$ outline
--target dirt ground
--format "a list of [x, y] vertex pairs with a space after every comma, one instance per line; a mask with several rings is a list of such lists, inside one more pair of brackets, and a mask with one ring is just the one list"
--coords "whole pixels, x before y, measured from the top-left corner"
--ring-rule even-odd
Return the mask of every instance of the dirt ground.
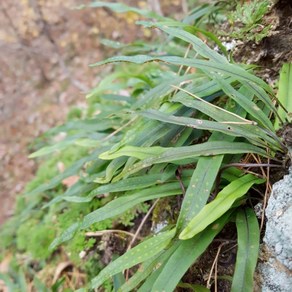
[[[36, 162], [28, 158], [29, 151], [28, 146], [41, 134], [53, 126], [60, 124], [64, 121], [71, 105], [85, 106], [85, 92], [97, 85], [100, 79], [99, 69], [90, 69], [88, 65], [111, 54], [100, 42], [103, 37], [118, 41], [129, 42], [142, 37], [151, 37], [150, 33], [137, 28], [133, 23], [138, 19], [132, 14], [117, 15], [106, 9], [91, 9], [79, 10], [71, 9], [81, 2], [74, 0], [54, 0], [50, 1], [36, 0], [12, 0], [0, 2], [0, 131], [0, 225], [13, 213], [13, 207], [16, 195], [22, 193], [27, 182], [32, 179], [37, 167]], [[176, 1], [161, 1], [161, 9], [171, 14], [182, 11], [184, 1]], [[140, 7], [146, 7], [154, 1], [130, 1], [119, 1]]]

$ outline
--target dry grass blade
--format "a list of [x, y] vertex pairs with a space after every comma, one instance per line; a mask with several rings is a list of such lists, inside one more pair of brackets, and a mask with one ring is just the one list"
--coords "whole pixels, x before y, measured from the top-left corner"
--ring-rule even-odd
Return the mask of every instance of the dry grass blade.
[[92, 232], [87, 232], [84, 234], [88, 237], [96, 237], [103, 236], [105, 234], [117, 233], [124, 234], [131, 237], [135, 237], [136, 236], [132, 233], [124, 230], [118, 230], [109, 229], [105, 230]]
[[217, 266], [218, 260], [222, 247], [228, 243], [221, 243], [218, 248], [216, 255], [210, 270], [209, 275], [206, 286], [209, 290], [211, 287], [211, 281], [214, 268], [215, 269], [214, 280], [214, 291], [217, 292], [218, 287], [217, 286]]

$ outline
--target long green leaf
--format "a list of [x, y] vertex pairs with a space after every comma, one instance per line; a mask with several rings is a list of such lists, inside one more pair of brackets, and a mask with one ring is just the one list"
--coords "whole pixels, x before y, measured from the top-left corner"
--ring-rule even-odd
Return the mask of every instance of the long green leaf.
[[152, 258], [145, 262], [141, 265], [136, 273], [121, 287], [120, 288], [119, 292], [127, 292], [134, 291], [134, 290], [141, 282], [147, 278], [147, 280], [152, 276], [148, 277], [151, 273], [155, 272], [164, 264], [177, 248], [179, 246], [179, 242], [177, 241], [172, 243], [170, 247], [165, 251], [162, 251], [159, 255], [154, 258]]
[[61, 199], [71, 202], [81, 203], [82, 202], [88, 202], [92, 200], [95, 196], [107, 193], [119, 192], [133, 190], [137, 190], [156, 185], [161, 184], [174, 175], [174, 169], [169, 171], [165, 170], [163, 173], [151, 174], [144, 175], [140, 176], [132, 177], [116, 182], [111, 183], [106, 185], [99, 186], [99, 187], [91, 191], [86, 197], [76, 196], [66, 195], [68, 196], [61, 197]]
[[153, 257], [165, 248], [166, 248], [175, 234], [175, 229], [171, 229], [173, 230], [163, 232], [151, 238], [144, 241], [111, 263], [102, 270], [97, 277], [96, 277], [91, 281], [91, 285], [92, 289], [98, 288], [104, 281], [116, 274], [124, 270], [132, 267], [139, 263], [143, 262]]
[[[195, 145], [179, 147], [175, 148], [165, 148], [157, 146], [155, 147], [142, 147], [126, 146], [116, 151], [117, 152], [108, 151], [101, 154], [99, 158], [109, 160], [119, 157], [123, 156], [144, 157], [149, 157], [136, 164], [136, 169], [141, 169], [152, 165], [153, 164], [167, 162], [178, 161], [184, 159], [192, 158], [200, 156], [211, 156], [223, 154], [255, 153], [265, 156], [267, 156], [266, 152], [263, 150], [247, 143], [236, 142], [234, 143], [222, 141], [214, 141], [210, 142], [207, 142]], [[129, 172], [131, 173], [135, 166], [134, 166], [132, 170], [130, 167]]]
[[105, 176], [99, 176], [94, 179], [94, 182], [101, 184], [105, 184], [109, 183], [122, 166], [126, 163], [127, 159], [126, 157], [119, 157], [119, 158], [112, 160], [107, 167], [105, 171]]
[[[292, 64], [290, 63], [291, 64], [285, 63], [287, 64], [284, 64], [280, 72], [279, 87], [278, 94], [277, 92], [277, 97], [279, 101], [290, 114], [291, 115], [292, 111]], [[278, 111], [279, 116], [282, 121], [287, 121], [285, 120], [291, 121], [291, 116], [289, 118], [289, 116], [283, 108], [279, 106]], [[278, 117], [275, 122], [275, 129], [279, 129], [280, 125], [280, 121]]]
[[[263, 156], [267, 156], [264, 150], [249, 144], [236, 142], [235, 143], [215, 141], [213, 142], [208, 142], [196, 145], [180, 147], [176, 148], [166, 148], [166, 151], [162, 155], [158, 156], [151, 157], [135, 164], [131, 167], [126, 170], [127, 171], [123, 170], [115, 179], [117, 181], [132, 174], [137, 172], [154, 164], [168, 162], [175, 163], [173, 164], [179, 163], [180, 165], [184, 164], [192, 163], [198, 160], [198, 157], [207, 156], [213, 156], [223, 154], [233, 154], [252, 153], [256, 153]], [[121, 152], [113, 155], [129, 155], [131, 154], [127, 151]], [[141, 149], [137, 149], [138, 151]]]
[[[84, 183], [84, 182], [80, 180], [72, 186], [68, 188], [64, 194], [56, 197], [47, 203], [42, 206], [42, 210], [43, 209], [47, 208], [59, 202], [68, 198], [73, 198], [72, 200], [74, 203], [74, 197], [78, 199], [75, 201], [79, 203], [78, 198], [80, 198], [80, 202], [87, 202], [92, 201], [88, 198], [83, 196], [79, 196], [82, 194], [86, 194], [91, 191], [96, 187], [96, 184], [88, 183]], [[70, 200], [71, 199], [67, 200], [70, 201]]]
[[137, 291], [138, 292], [147, 292], [152, 291], [153, 284], [154, 284], [156, 280], [159, 276], [159, 275], [162, 270], [162, 269], [166, 262], [164, 262], [148, 276], [144, 282], [139, 288]]
[[94, 118], [90, 119], [79, 120], [73, 121], [69, 121], [63, 125], [54, 128], [48, 131], [49, 134], [56, 134], [61, 132], [65, 132], [82, 130], [82, 132], [87, 132], [91, 133], [97, 131], [101, 132], [117, 126], [118, 120], [110, 119], [105, 120], [100, 118]]
[[169, 26], [174, 26], [178, 27], [179, 26], [183, 28], [189, 27], [182, 23], [171, 21], [173, 22], [147, 22], [143, 21], [142, 23], [140, 20], [139, 24], [142, 24], [147, 27], [156, 27], [170, 35], [181, 39], [192, 45], [195, 51], [201, 56], [220, 63], [226, 63], [228, 62], [226, 58], [210, 48], [199, 38], [189, 32], [182, 29], [174, 28]]
[[260, 122], [263, 127], [267, 127], [269, 129], [273, 131], [273, 126], [270, 120], [261, 110], [255, 103], [245, 98], [245, 96], [238, 91], [236, 90], [222, 78], [218, 77], [216, 77], [216, 81], [221, 85], [225, 93], [233, 99], [239, 104], [250, 114], [258, 121]]
[[242, 81], [243, 85], [252, 92], [253, 92], [255, 96], [265, 104], [271, 111], [277, 115], [276, 108], [273, 102], [271, 97], [274, 95], [273, 89], [269, 86], [268, 88], [263, 88], [257, 84], [253, 83], [254, 82]]
[[[180, 231], [191, 221], [191, 219], [197, 215], [205, 205], [208, 199], [217, 176], [221, 165], [223, 160], [223, 155], [219, 155], [212, 157], [200, 157], [198, 161], [190, 182], [187, 188], [182, 205], [177, 223], [177, 230]], [[222, 133], [214, 132], [210, 137], [208, 141], [226, 141], [230, 142], [234, 141], [234, 137], [223, 135]], [[240, 117], [245, 117], [246, 113], [242, 107], [237, 104], [235, 107], [230, 104], [226, 105], [226, 110], [229, 111], [232, 109], [233, 113]], [[253, 95], [247, 95], [246, 98], [251, 99]]]
[[163, 98], [175, 90], [175, 89], [169, 86], [169, 84], [175, 85], [179, 86], [182, 82], [187, 82], [191, 80], [193, 80], [193, 82], [197, 84], [202, 80], [206, 80], [206, 77], [203, 76], [197, 73], [195, 74], [188, 74], [181, 76], [177, 76], [175, 73], [174, 75], [169, 77], [164, 80], [159, 84], [145, 93], [145, 95], [134, 104], [132, 108], [135, 109], [145, 107], [147, 106], [152, 108], [156, 108], [161, 106], [161, 102]]
[[138, 192], [134, 191], [132, 195], [123, 196], [111, 201], [106, 205], [92, 212], [85, 216], [83, 220], [81, 226], [83, 230], [88, 227], [94, 223], [104, 220], [108, 218], [111, 218], [123, 213], [134, 206], [142, 202], [158, 198], [181, 194], [181, 188], [179, 182], [173, 182], [175, 183], [170, 183], [148, 188]]
[[86, 215], [83, 220], [79, 223], [75, 223], [68, 228], [59, 236], [53, 241], [50, 247], [52, 249], [64, 242], [69, 240], [74, 237], [74, 236], [78, 230], [87, 228], [93, 224], [109, 218], [111, 218], [121, 214], [140, 203], [150, 200], [158, 198], [172, 196], [181, 194], [182, 192], [179, 182], [174, 182], [148, 188], [141, 191], [134, 192], [130, 195], [120, 197], [111, 201], [106, 205]]
[[248, 208], [244, 210], [239, 210], [236, 217], [236, 222], [238, 237], [238, 248], [236, 261], [235, 270], [233, 278], [231, 292], [253, 292], [253, 275], [255, 270], [258, 257], [259, 248], [260, 232], [258, 222], [255, 214], [253, 210]]
[[182, 277], [189, 268], [207, 248], [214, 238], [221, 230], [227, 222], [230, 215], [230, 211], [228, 214], [219, 219], [206, 229], [200, 234], [191, 239], [180, 242], [179, 246], [167, 262], [159, 276], [153, 285], [152, 291], [159, 291], [172, 292], [175, 288], [179, 282]]
[[41, 185], [31, 191], [27, 193], [27, 195], [31, 196], [45, 191], [51, 189], [55, 187], [66, 178], [73, 175], [77, 174], [83, 166], [86, 163], [90, 161], [95, 161], [99, 160], [98, 155], [107, 150], [111, 147], [109, 146], [105, 146], [107, 147], [101, 147], [92, 152], [90, 155], [80, 159], [75, 162], [63, 172], [58, 175], [55, 177], [49, 182]]
[[195, 89], [193, 85], [190, 85], [180, 91], [169, 100], [173, 102], [178, 102], [188, 107], [193, 108], [201, 112], [215, 120], [218, 121], [242, 122], [243, 121], [230, 112], [223, 109], [215, 106], [211, 103], [205, 100], [213, 96], [217, 97], [224, 93], [220, 91], [219, 86], [214, 86], [214, 81], [207, 83], [208, 87], [204, 86], [201, 91], [199, 87]]
[[255, 143], [259, 145], [266, 145], [260, 138], [262, 135], [265, 140], [269, 139], [265, 132], [261, 131], [257, 126], [248, 124], [240, 125], [240, 123], [244, 123], [243, 120], [237, 122], [238, 124], [231, 122], [233, 121], [227, 122], [216, 122], [207, 120], [197, 119], [179, 116], [176, 116], [165, 114], [159, 111], [151, 110], [146, 111], [140, 113], [142, 115], [148, 118], [158, 120], [163, 122], [181, 125], [193, 128], [198, 129], [213, 131], [218, 131], [228, 135], [247, 138], [251, 140]]
[[148, 147], [142, 147], [130, 146], [128, 145], [116, 151], [116, 150], [111, 151], [111, 150], [101, 154], [99, 157], [101, 159], [109, 160], [121, 157], [122, 156], [128, 156], [137, 158], [141, 160], [151, 157], [160, 155], [164, 152], [163, 148], [158, 146]]
[[[233, 111], [227, 111], [221, 108], [217, 107], [203, 99], [197, 96], [196, 89], [191, 85], [183, 89], [171, 99], [172, 101], [179, 102], [188, 107], [194, 108], [202, 112], [217, 121], [228, 123], [227, 122], [234, 123], [234, 127], [240, 132], [242, 136], [250, 140], [255, 145], [267, 147], [282, 151], [279, 139], [274, 132], [268, 129], [264, 129], [258, 126], [252, 125], [246, 125], [242, 124], [243, 120], [236, 116]], [[257, 119], [261, 120], [261, 123], [267, 123], [271, 125], [269, 118], [251, 101], [251, 98], [246, 98], [252, 93], [243, 86], [237, 91], [230, 86], [229, 89], [232, 90], [233, 94], [229, 92], [231, 97], [240, 105], [250, 113], [255, 111], [255, 115], [259, 112], [261, 113], [257, 117]], [[228, 83], [228, 81], [220, 78], [225, 87]]]
[[67, 241], [73, 238], [76, 233], [80, 228], [80, 223], [75, 223], [72, 225], [64, 231], [61, 235], [61, 236], [56, 237], [51, 244], [50, 243], [49, 249], [53, 250], [54, 249], [59, 245], [62, 243]]
[[177, 227], [179, 231], [186, 227], [186, 225], [190, 222], [192, 218], [196, 216], [205, 205], [207, 201], [221, 165], [223, 159], [223, 155], [218, 155], [211, 158], [207, 157], [203, 157], [199, 159], [198, 163], [187, 189], [180, 212], [180, 214], [177, 223]]
[[208, 204], [201, 210], [197, 216], [195, 216], [181, 233], [179, 237], [180, 239], [185, 240], [191, 238], [206, 228], [210, 224], [220, 217], [231, 208], [234, 202], [238, 199], [245, 195], [250, 188], [253, 184], [259, 184], [264, 182], [264, 179], [259, 179], [252, 175], [248, 174], [232, 182], [223, 189], [212, 202]]
[[219, 72], [236, 78], [240, 81], [248, 81], [253, 82], [261, 86], [268, 91], [270, 91], [270, 88], [264, 81], [252, 74], [251, 74], [239, 66], [227, 63], [222, 64], [214, 61], [202, 60], [184, 58], [180, 57], [172, 56], [153, 57], [145, 55], [138, 55], [134, 56], [120, 56], [112, 57], [102, 61], [95, 63], [89, 66], [99, 66], [111, 63], [122, 62], [128, 62], [138, 64], [157, 61], [158, 62], [163, 62], [173, 64], [179, 66], [186, 66], [201, 69], [205, 71], [211, 72]]

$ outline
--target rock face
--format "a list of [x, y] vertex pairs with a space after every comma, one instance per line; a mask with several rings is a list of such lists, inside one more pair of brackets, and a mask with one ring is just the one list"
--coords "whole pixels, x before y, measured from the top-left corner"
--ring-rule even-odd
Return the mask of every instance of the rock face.
[[287, 175], [280, 181], [274, 184], [272, 193], [267, 206], [266, 213], [267, 222], [266, 231], [264, 238], [264, 248], [267, 257], [265, 262], [260, 264], [258, 270], [261, 275], [262, 281], [262, 287], [261, 291], [266, 292], [290, 292], [292, 288], [292, 168], [290, 168], [290, 173]]

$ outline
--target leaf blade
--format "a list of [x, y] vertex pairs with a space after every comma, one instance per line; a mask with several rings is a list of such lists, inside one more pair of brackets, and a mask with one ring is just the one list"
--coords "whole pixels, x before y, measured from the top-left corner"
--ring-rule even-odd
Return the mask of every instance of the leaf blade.
[[229, 210], [235, 201], [245, 195], [246, 193], [253, 184], [259, 184], [263, 182], [263, 179], [259, 179], [254, 176], [250, 174], [245, 175], [232, 182], [223, 189], [212, 202], [208, 204], [195, 216], [181, 233], [180, 232], [179, 238], [183, 240], [189, 239], [194, 236], [200, 232], [210, 224]]
[[215, 237], [221, 230], [224, 226], [228, 220], [230, 213], [226, 214], [208, 227], [200, 234], [188, 240], [181, 241], [179, 246], [167, 262], [159, 276], [155, 282], [153, 286], [153, 291], [164, 291], [169, 292], [173, 291], [180, 280], [185, 273], [188, 269], [198, 258], [206, 249]]
[[180, 57], [172, 56], [153, 57], [145, 55], [138, 55], [134, 56], [118, 56], [112, 57], [107, 59], [90, 65], [91, 67], [104, 65], [106, 64], [120, 62], [128, 62], [138, 64], [142, 64], [150, 62], [163, 62], [168, 63], [179, 66], [183, 66], [192, 67], [204, 70], [211, 73], [216, 72], [222, 73], [228, 76], [234, 77], [238, 80], [243, 81], [247, 81], [255, 83], [261, 86], [265, 89], [270, 92], [271, 90], [270, 86], [261, 79], [246, 71], [242, 68], [240, 66], [227, 63], [222, 64], [217, 62], [204, 60], [190, 59]]
[[258, 222], [255, 214], [253, 210], [248, 208], [244, 210], [239, 210], [236, 217], [236, 224], [238, 235], [238, 248], [236, 260], [235, 270], [232, 283], [231, 291], [234, 292], [253, 292], [253, 274], [255, 270], [258, 257], [259, 248], [260, 232]]
[[91, 284], [92, 289], [98, 288], [105, 280], [122, 271], [131, 267], [152, 257], [156, 255], [167, 246], [175, 234], [175, 229], [170, 230], [161, 233], [156, 236], [144, 241], [127, 252], [104, 268], [99, 274], [99, 275], [92, 279]]

